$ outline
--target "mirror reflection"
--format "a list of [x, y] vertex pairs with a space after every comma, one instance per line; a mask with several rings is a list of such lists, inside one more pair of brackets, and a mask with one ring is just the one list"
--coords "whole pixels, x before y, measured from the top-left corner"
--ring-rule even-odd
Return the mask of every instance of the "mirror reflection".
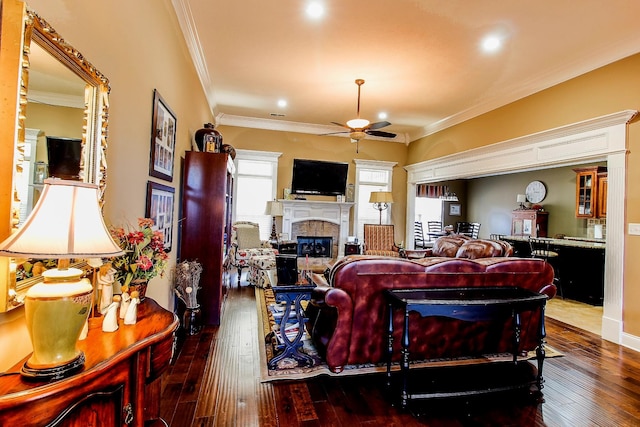
[[67, 67], [36, 43], [32, 43], [30, 53], [29, 84], [27, 90], [27, 100], [25, 124], [25, 146], [23, 164], [22, 185], [17, 186], [20, 193], [21, 206], [19, 212], [19, 224], [23, 223], [38, 199], [44, 180], [48, 177], [76, 180], [80, 179], [82, 132], [84, 117], [84, 98], [87, 84]]
[[[43, 181], [48, 177], [77, 180], [99, 184], [101, 203], [106, 185], [106, 146], [109, 82], [84, 56], [68, 43], [43, 19], [27, 7], [26, 13], [23, 17], [24, 27], [22, 57], [5, 60], [21, 64], [22, 72], [20, 83], [16, 88], [19, 97], [16, 149], [11, 212], [12, 226], [15, 230], [24, 222], [36, 203], [43, 187]], [[0, 307], [0, 311], [6, 311], [20, 304], [26, 290], [41, 279], [37, 274], [53, 265], [51, 260], [0, 259], [0, 263], [8, 262], [8, 278], [0, 282], [0, 301], [7, 302]], [[81, 265], [87, 265], [83, 260], [78, 260]]]

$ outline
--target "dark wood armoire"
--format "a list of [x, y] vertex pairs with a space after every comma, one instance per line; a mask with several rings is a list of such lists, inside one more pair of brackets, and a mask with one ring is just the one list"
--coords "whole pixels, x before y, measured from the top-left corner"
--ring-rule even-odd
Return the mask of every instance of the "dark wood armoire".
[[199, 301], [201, 306], [203, 324], [219, 326], [226, 289], [223, 264], [230, 240], [234, 166], [229, 154], [187, 151], [183, 171], [181, 240], [180, 245], [180, 259], [191, 261], [196, 260], [202, 264], [203, 269], [200, 281]]

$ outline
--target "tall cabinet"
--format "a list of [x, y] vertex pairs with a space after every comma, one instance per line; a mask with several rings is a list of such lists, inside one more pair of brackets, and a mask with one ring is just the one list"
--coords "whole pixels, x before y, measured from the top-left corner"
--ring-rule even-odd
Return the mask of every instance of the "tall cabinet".
[[201, 289], [199, 295], [203, 322], [208, 325], [219, 325], [226, 293], [226, 284], [224, 276], [223, 261], [230, 243], [234, 164], [227, 153], [214, 153], [187, 151], [185, 157], [182, 196], [181, 256], [182, 260], [196, 260], [202, 264], [203, 269], [200, 280]]

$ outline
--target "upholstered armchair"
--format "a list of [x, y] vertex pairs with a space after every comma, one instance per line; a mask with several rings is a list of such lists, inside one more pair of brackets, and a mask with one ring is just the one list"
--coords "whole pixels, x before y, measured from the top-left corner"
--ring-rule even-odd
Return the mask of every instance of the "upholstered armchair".
[[271, 283], [270, 276], [270, 271], [275, 269], [275, 255], [279, 252], [272, 248], [269, 242], [260, 240], [259, 229], [259, 224], [246, 221], [240, 221], [233, 224], [232, 229], [231, 247], [225, 260], [225, 268], [237, 267], [238, 283], [239, 286], [243, 267], [250, 267], [248, 278], [249, 283], [253, 285], [262, 287], [267, 286]]
[[373, 255], [397, 257], [399, 256], [399, 247], [395, 245], [394, 234], [394, 226], [392, 225], [364, 224], [364, 247], [363, 254], [368, 255]]

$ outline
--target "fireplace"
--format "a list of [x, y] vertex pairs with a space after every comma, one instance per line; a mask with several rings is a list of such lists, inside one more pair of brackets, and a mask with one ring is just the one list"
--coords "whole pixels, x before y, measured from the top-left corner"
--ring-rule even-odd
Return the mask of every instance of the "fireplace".
[[333, 240], [332, 236], [297, 236], [298, 248], [298, 256], [303, 257], [309, 256], [315, 258], [317, 257], [332, 258]]
[[350, 210], [353, 205], [353, 202], [339, 202], [296, 200], [281, 200], [284, 207], [284, 213], [282, 223], [282, 232], [299, 242], [301, 237], [318, 236], [325, 237], [332, 237], [331, 252], [329, 256], [334, 259], [344, 255], [343, 248], [346, 242], [350, 223]]

